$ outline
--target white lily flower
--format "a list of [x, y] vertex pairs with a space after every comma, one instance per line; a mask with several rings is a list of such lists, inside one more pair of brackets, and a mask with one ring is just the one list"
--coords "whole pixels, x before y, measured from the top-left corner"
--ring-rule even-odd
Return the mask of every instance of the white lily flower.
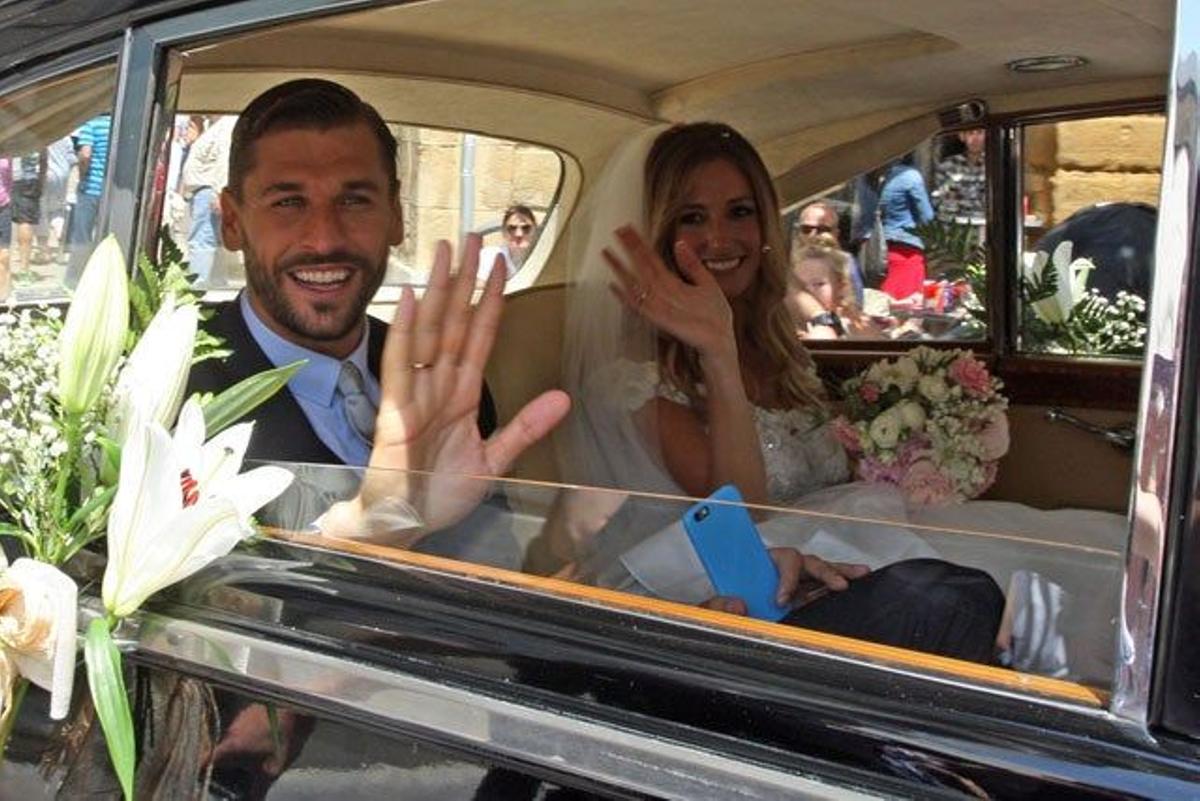
[[50, 715], [52, 719], [64, 719], [70, 708], [76, 660], [77, 591], [76, 583], [55, 567], [39, 561], [22, 557], [9, 567], [0, 567], [0, 719], [12, 704], [10, 694], [15, 672], [51, 693]]
[[234, 425], [204, 444], [203, 412], [193, 399], [183, 406], [174, 439], [159, 422], [135, 418], [122, 454], [120, 478], [108, 522], [108, 562], [101, 589], [105, 608], [118, 618], [131, 614], [153, 593], [192, 574], [226, 553], [254, 531], [248, 519], [255, 511], [284, 491], [293, 478], [284, 468], [265, 466], [239, 474], [253, 424]]
[[167, 296], [122, 368], [117, 380], [115, 401], [109, 427], [119, 443], [125, 443], [134, 418], [156, 421], [166, 427], [173, 424], [182, 402], [194, 350], [199, 311], [194, 302], [175, 307], [173, 297]]
[[1061, 323], [1068, 319], [1074, 308], [1085, 297], [1089, 273], [1095, 268], [1092, 261], [1084, 258], [1072, 260], [1073, 242], [1064, 239], [1055, 249], [1051, 257], [1041, 250], [1034, 257], [1032, 262], [1027, 259], [1024, 267], [1026, 279], [1040, 280], [1048, 266], [1056, 272], [1056, 291], [1053, 296], [1034, 302], [1033, 307], [1038, 316], [1050, 323]]
[[128, 328], [129, 301], [125, 259], [114, 236], [109, 235], [94, 250], [87, 263], [68, 311], [61, 334], [58, 377], [59, 396], [64, 409], [71, 414], [81, 414], [94, 404], [107, 382], [122, 352]]

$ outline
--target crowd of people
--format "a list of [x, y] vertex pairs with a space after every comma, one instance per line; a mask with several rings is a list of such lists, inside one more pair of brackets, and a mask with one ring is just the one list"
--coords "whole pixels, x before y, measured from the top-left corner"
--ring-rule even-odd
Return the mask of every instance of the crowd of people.
[[801, 208], [792, 233], [789, 302], [800, 337], [816, 339], [841, 338], [915, 338], [927, 333], [923, 325], [929, 310], [943, 315], [965, 288], [948, 286], [930, 278], [924, 242], [916, 228], [935, 219], [943, 223], [973, 226], [982, 237], [986, 221], [986, 178], [983, 129], [972, 129], [955, 134], [947, 141], [955, 150], [936, 162], [932, 193], [911, 153], [860, 176], [854, 184], [853, 217], [846, 242], [842, 239], [839, 211], [830, 200], [819, 200]]
[[56, 273], [61, 268], [65, 268], [60, 280], [67, 286], [74, 287], [91, 248], [107, 164], [112, 115], [104, 114], [90, 119], [70, 134], [32, 151], [0, 155], [0, 302], [13, 300], [13, 276], [34, 273], [40, 268]]

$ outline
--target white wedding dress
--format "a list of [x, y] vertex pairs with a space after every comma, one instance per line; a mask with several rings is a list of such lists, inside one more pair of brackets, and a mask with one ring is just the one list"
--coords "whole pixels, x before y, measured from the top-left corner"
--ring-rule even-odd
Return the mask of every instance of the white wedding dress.
[[[880, 484], [848, 483], [848, 460], [823, 419], [811, 410], [755, 409], [755, 421], [768, 475], [768, 493], [777, 510], [759, 520], [760, 533], [769, 546], [791, 547], [833, 561], [864, 563], [874, 568], [912, 558], [937, 558], [987, 571], [1008, 596], [1013, 642], [1009, 655], [1015, 668], [1103, 685], [1111, 682], [1123, 555], [1128, 523], [1121, 515], [1081, 510], [1041, 511], [1016, 503], [980, 501], [935, 508], [910, 508], [898, 489]], [[579, 205], [569, 244], [570, 291], [562, 379], [575, 404], [559, 444], [563, 478], [571, 483], [635, 491], [591, 540], [581, 567], [597, 584], [694, 604], [713, 596], [712, 587], [679, 522], [689, 503], [664, 467], [654, 432], [639, 431], [632, 414], [657, 394], [685, 404], [687, 399], [661, 386], [657, 369], [657, 334], [635, 315], [628, 314], [607, 289], [612, 276], [600, 253], [606, 246], [620, 252], [611, 233], [620, 225], [644, 221], [642, 178], [647, 152], [661, 129], [645, 131], [618, 148]]]

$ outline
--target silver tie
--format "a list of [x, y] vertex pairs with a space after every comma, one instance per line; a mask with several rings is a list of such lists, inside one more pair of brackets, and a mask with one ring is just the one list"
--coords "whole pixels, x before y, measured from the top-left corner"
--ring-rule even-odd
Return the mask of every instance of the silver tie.
[[337, 383], [337, 388], [343, 399], [343, 407], [348, 421], [355, 432], [368, 444], [373, 443], [377, 408], [368, 395], [362, 374], [354, 364], [348, 361], [342, 363]]

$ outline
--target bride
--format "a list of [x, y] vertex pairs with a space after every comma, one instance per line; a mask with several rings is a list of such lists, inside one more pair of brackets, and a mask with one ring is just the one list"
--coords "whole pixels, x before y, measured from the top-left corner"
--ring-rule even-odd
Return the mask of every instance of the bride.
[[[848, 458], [829, 430], [825, 393], [785, 306], [787, 257], [779, 225], [778, 203], [767, 171], [753, 147], [731, 127], [714, 123], [696, 123], [645, 133], [618, 152], [582, 206], [571, 251], [573, 287], [568, 306], [565, 380], [578, 409], [568, 425], [563, 475], [576, 483], [699, 498], [732, 483], [749, 503], [785, 505], [849, 478]], [[903, 528], [853, 533], [823, 531], [789, 516], [764, 522], [764, 535], [782, 545], [803, 546], [806, 553], [790, 552], [804, 565], [814, 554], [813, 540], [823, 540], [822, 556], [881, 567], [862, 579], [863, 568], [838, 566], [851, 587], [793, 611], [784, 622], [989, 662], [1004, 600], [991, 577], [938, 560], [932, 548]], [[584, 577], [605, 585], [696, 603], [713, 592], [678, 524], [679, 506], [638, 501], [598, 510], [592, 500], [614, 496], [576, 493], [558, 504], [563, 525]], [[873, 487], [864, 493], [852, 488], [839, 493], [834, 512], [859, 498], [870, 507], [896, 501]], [[718, 598], [717, 608], [738, 610], [737, 601]], [[646, 239], [628, 221], [645, 226]]]

